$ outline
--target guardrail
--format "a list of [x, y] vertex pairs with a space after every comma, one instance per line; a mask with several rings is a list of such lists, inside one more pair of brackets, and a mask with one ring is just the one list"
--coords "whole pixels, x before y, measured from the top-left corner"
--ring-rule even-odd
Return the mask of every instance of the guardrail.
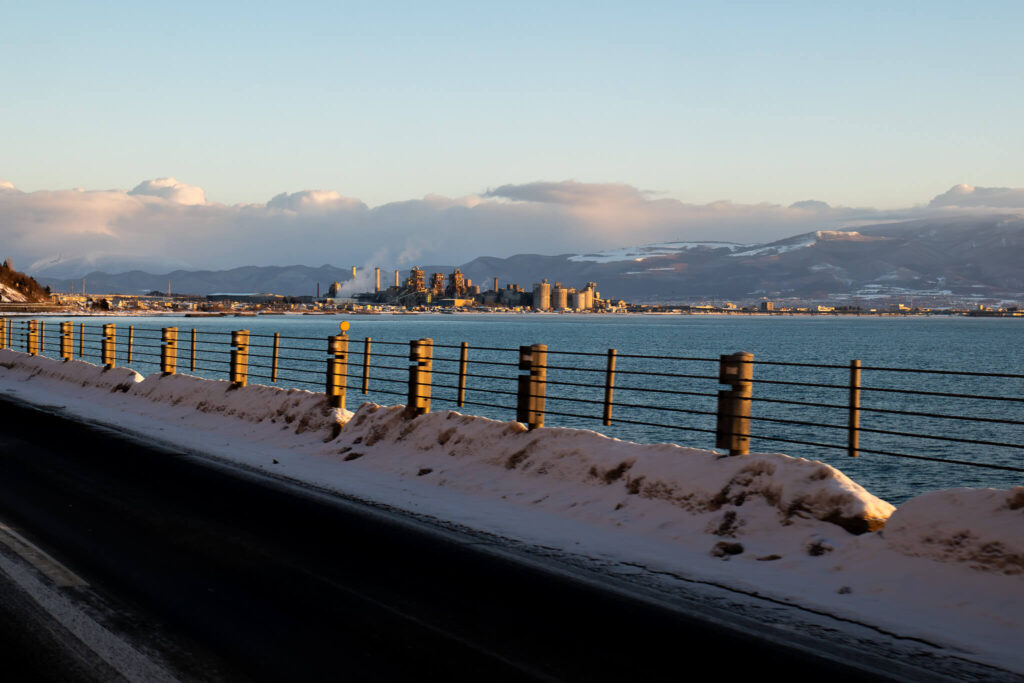
[[[322, 388], [333, 406], [344, 408], [349, 391], [404, 398], [409, 417], [429, 412], [435, 402], [507, 419], [513, 415], [531, 429], [543, 427], [550, 416], [566, 426], [615, 425], [714, 434], [714, 445], [732, 455], [748, 453], [752, 439], [836, 451], [855, 457], [865, 454], [1024, 473], [1019, 457], [1024, 447], [1024, 400], [1019, 391], [1024, 374], [866, 366], [856, 359], [846, 364], [756, 361], [750, 353], [734, 353], [715, 358], [548, 349], [543, 343], [515, 348], [436, 343], [432, 338], [400, 341], [349, 338], [345, 322], [339, 334], [325, 338], [252, 333], [246, 330], [224, 332], [153, 328], [63, 322], [48, 331], [44, 320], [3, 319], [0, 325], [0, 347], [63, 358], [98, 358], [103, 365], [157, 366], [165, 375], [182, 371], [225, 377], [238, 387], [252, 380]], [[962, 447], [981, 447], [995, 456], [985, 459], [957, 454]], [[864, 384], [863, 376], [900, 378], [900, 385]], [[888, 444], [931, 444], [911, 454]], [[1014, 383], [993, 394], [992, 383]]]

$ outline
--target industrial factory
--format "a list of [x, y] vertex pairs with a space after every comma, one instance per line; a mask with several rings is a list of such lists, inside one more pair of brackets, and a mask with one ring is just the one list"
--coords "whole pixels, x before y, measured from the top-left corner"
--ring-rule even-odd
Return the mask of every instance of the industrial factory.
[[[542, 311], [588, 311], [613, 309], [622, 304], [601, 299], [595, 282], [589, 282], [581, 289], [565, 287], [560, 282], [550, 283], [545, 279], [528, 289], [514, 283], [506, 283], [502, 288], [496, 276], [489, 289], [484, 289], [467, 277], [457, 268], [450, 273], [433, 273], [428, 277], [425, 270], [413, 266], [403, 280], [401, 271], [395, 270], [393, 286], [381, 287], [381, 268], [374, 268], [374, 291], [344, 294], [345, 283], [335, 282], [330, 285], [325, 297], [317, 299], [327, 305], [351, 302], [413, 308], [423, 307], [464, 308], [482, 307]], [[357, 269], [352, 267], [352, 284], [357, 280]]]

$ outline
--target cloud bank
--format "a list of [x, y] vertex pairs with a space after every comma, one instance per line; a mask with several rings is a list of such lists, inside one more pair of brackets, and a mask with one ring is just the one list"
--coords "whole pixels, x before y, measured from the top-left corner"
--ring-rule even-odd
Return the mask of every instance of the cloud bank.
[[775, 204], [739, 204], [728, 201], [694, 204], [659, 196], [625, 184], [599, 184], [568, 181], [501, 185], [475, 196], [452, 198], [433, 195], [371, 208], [358, 199], [323, 189], [278, 194], [265, 203], [226, 205], [207, 201], [204, 190], [169, 177], [143, 181], [131, 190], [68, 190], [21, 192], [9, 181], [0, 181], [0, 232], [5, 254], [33, 274], [73, 278], [97, 269], [118, 272], [126, 270], [221, 269], [244, 265], [335, 264], [370, 264], [388, 268], [413, 264], [459, 264], [481, 255], [506, 256], [518, 253], [560, 254], [666, 241], [715, 240], [763, 242], [813, 230], [955, 212], [1024, 210], [1024, 189], [982, 188], [958, 185], [923, 206], [896, 211], [831, 206], [813, 199], [786, 206]]

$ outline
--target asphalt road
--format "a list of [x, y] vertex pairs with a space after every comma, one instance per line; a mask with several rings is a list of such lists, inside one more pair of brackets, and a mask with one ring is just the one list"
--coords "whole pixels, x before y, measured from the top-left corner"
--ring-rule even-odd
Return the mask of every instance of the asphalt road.
[[[874, 674], [745, 630], [737, 630], [562, 572], [512, 557], [474, 539], [359, 504], [318, 494], [304, 495], [279, 482], [208, 465], [200, 458], [142, 443], [115, 432], [78, 423], [0, 399], [0, 517], [90, 583], [93, 590], [123, 615], [106, 621], [140, 643], [140, 649], [160, 650], [181, 677], [201, 679], [306, 681], [329, 680], [515, 680], [642, 681], [711, 676], [731, 679], [782, 672], [787, 676], [864, 680]], [[0, 630], [0, 651], [25, 652], [29, 668], [51, 644], [20, 645], [31, 634], [9, 626]], [[66, 666], [56, 654], [46, 666]]]

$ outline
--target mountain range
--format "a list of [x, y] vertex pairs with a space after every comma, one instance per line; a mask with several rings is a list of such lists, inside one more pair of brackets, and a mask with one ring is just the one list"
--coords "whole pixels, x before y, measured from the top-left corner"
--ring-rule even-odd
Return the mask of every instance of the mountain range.
[[[504, 258], [482, 256], [457, 267], [486, 290], [497, 276], [501, 284], [515, 283], [528, 287], [544, 278], [578, 288], [593, 280], [604, 297], [637, 301], [673, 301], [717, 297], [733, 298], [784, 297], [820, 298], [910, 293], [961, 296], [1014, 296], [1024, 291], [1024, 217], [1013, 213], [932, 218], [805, 233], [769, 243], [743, 244], [728, 242], [671, 242], [584, 253], [554, 255], [520, 254]], [[139, 294], [153, 290], [166, 291], [169, 279], [173, 292], [197, 294], [220, 292], [272, 292], [289, 295], [310, 295], [336, 281], [351, 281], [351, 269], [327, 266], [248, 266], [220, 271], [178, 271], [162, 274], [133, 271], [116, 274], [95, 272], [85, 275], [87, 292]], [[79, 280], [38, 278], [56, 291], [80, 290]], [[373, 289], [369, 273], [365, 271], [344, 289], [352, 292]], [[393, 270], [382, 270], [382, 287], [393, 283]], [[422, 266], [428, 272], [449, 272], [454, 266]]]

